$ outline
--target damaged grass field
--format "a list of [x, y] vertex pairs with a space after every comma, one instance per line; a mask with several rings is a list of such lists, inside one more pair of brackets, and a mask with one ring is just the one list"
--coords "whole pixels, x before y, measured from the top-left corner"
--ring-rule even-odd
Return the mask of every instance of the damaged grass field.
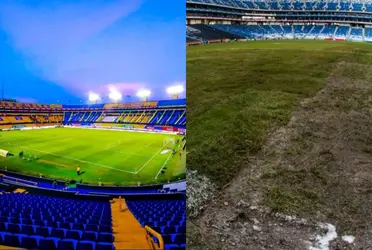
[[[372, 46], [368, 44], [319, 41], [258, 41], [252, 42], [196, 46], [187, 48], [187, 83], [188, 101], [193, 104], [188, 106], [188, 142], [190, 152], [187, 157], [187, 165], [190, 170], [188, 178], [188, 214], [192, 218], [188, 224], [188, 243], [190, 248], [218, 249], [223, 236], [223, 249], [244, 247], [243, 241], [249, 242], [253, 249], [262, 247], [260, 239], [246, 231], [240, 235], [235, 224], [251, 223], [252, 217], [257, 216], [257, 220], [277, 222], [271, 215], [278, 212], [311, 220], [334, 224], [339, 234], [363, 235], [359, 243], [362, 248], [368, 246], [366, 228], [372, 228], [372, 215], [369, 209], [372, 205], [372, 147]], [[303, 235], [294, 234], [288, 226], [281, 237], [274, 234], [274, 229], [266, 228], [272, 242], [283, 238], [287, 245], [275, 249], [305, 249], [304, 242], [310, 240], [311, 230], [302, 228]], [[239, 211], [242, 204], [263, 208], [269, 214], [263, 219], [258, 215]], [[227, 228], [223, 225], [225, 217], [239, 218]], [[294, 235], [300, 240], [292, 242]], [[234, 242], [231, 235], [240, 239]]]

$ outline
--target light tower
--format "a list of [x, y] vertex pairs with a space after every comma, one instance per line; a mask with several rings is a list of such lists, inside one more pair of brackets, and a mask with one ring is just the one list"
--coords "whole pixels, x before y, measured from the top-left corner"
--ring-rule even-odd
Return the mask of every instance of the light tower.
[[176, 86], [172, 86], [167, 88], [167, 92], [171, 97], [171, 99], [179, 99], [180, 94], [184, 91], [184, 87], [181, 85], [174, 85]]
[[137, 96], [141, 98], [141, 100], [147, 102], [148, 100], [149, 95], [150, 97], [151, 91], [147, 89], [146, 89], [142, 89], [137, 92]]

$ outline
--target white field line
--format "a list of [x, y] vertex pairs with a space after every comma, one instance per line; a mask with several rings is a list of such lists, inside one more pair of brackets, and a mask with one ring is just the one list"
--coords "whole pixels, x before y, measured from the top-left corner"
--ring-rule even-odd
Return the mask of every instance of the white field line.
[[163, 146], [149, 159], [139, 170], [134, 173], [137, 174], [151, 161], [151, 160], [161, 152], [166, 145]]
[[112, 144], [106, 147], [105, 150], [106, 151], [117, 146], [118, 146], [124, 142], [122, 141], [117, 142], [119, 143]]
[[155, 177], [156, 180], [159, 174], [163, 168], [167, 163], [169, 159], [172, 155], [171, 153], [165, 161], [161, 168], [159, 170], [156, 176]]
[[156, 143], [157, 142], [153, 142], [149, 144], [145, 147], [149, 147]]
[[23, 148], [38, 152], [50, 155], [58, 156], [59, 157], [76, 161], [93, 165], [101, 167], [118, 171], [133, 174], [137, 174], [134, 172], [128, 171], [104, 165], [91, 162], [78, 159], [70, 157], [60, 155], [48, 152], [43, 151], [30, 148], [26, 147], [21, 147], [19, 148]]
[[149, 155], [145, 155], [133, 153], [134, 154], [130, 153], [126, 153], [120, 150], [110, 150], [111, 152], [115, 152], [123, 155], [135, 156], [144, 157], [142, 158], [147, 158], [151, 157]]

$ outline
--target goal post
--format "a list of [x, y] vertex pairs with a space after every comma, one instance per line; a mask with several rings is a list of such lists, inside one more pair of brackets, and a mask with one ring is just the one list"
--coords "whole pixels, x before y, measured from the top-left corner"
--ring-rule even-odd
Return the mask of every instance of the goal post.
[[169, 148], [173, 148], [176, 143], [176, 141], [174, 137], [168, 137], [164, 139], [163, 143], [163, 147]]

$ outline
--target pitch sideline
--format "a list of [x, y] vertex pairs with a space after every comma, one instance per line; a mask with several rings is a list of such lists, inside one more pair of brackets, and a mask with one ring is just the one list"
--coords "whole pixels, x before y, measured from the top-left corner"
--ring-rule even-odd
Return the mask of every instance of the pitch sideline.
[[163, 168], [167, 163], [172, 154], [171, 153], [165, 161], [163, 165], [162, 165], [154, 179], [158, 179], [157, 178]]
[[166, 145], [164, 145], [149, 159], [137, 172], [136, 170], [135, 174], [138, 174], [151, 160], [157, 155], [161, 152]]

